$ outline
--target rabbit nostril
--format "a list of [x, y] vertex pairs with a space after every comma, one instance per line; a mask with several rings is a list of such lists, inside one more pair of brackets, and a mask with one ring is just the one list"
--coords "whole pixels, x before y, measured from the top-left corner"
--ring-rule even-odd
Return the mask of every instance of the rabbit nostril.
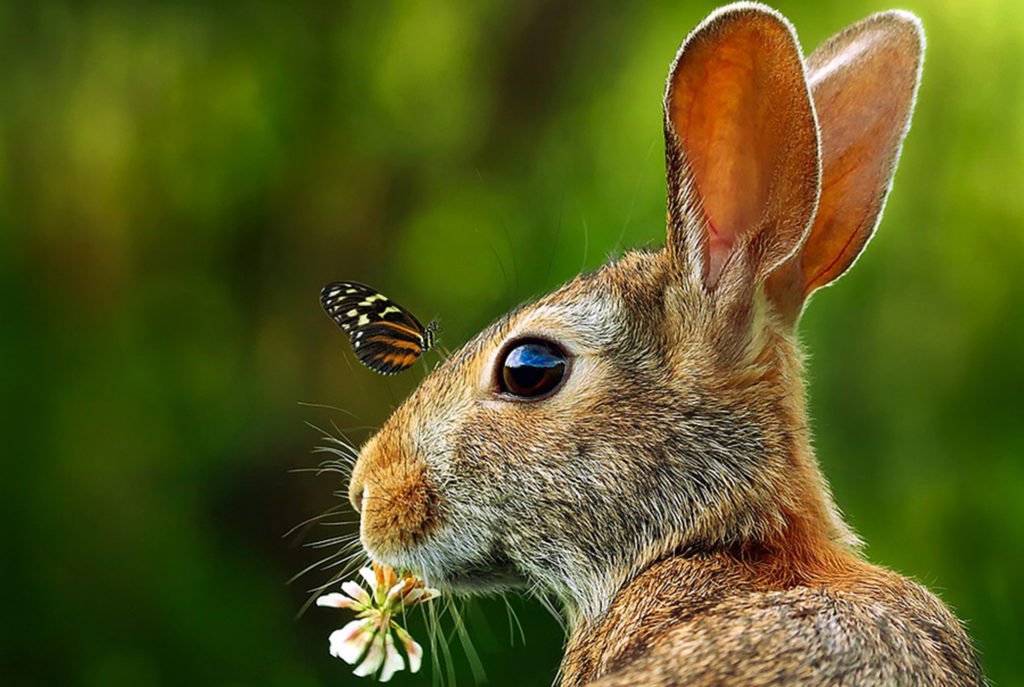
[[366, 493], [367, 487], [360, 481], [353, 480], [349, 488], [349, 495], [350, 501], [354, 508], [359, 513], [361, 513], [363, 503]]

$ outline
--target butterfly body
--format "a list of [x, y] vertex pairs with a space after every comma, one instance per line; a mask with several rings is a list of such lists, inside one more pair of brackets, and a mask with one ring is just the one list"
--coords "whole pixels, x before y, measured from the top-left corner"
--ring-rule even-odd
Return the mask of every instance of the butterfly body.
[[438, 325], [433, 321], [425, 327], [408, 311], [371, 287], [355, 282], [340, 281], [329, 284], [321, 290], [321, 302], [328, 315], [349, 335], [357, 358], [371, 369], [382, 374], [395, 374], [408, 368], [425, 352], [433, 346]]

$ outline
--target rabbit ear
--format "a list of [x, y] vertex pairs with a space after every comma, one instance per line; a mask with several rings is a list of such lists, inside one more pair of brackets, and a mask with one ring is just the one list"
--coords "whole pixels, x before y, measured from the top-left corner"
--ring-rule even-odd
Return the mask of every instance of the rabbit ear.
[[684, 268], [700, 278], [707, 289], [715, 289], [721, 278], [761, 281], [799, 246], [814, 214], [819, 188], [819, 165], [817, 129], [799, 46], [793, 29], [783, 16], [760, 4], [740, 3], [722, 8], [708, 17], [684, 42], [671, 69], [664, 102], [669, 212], [668, 245]]
[[911, 117], [920, 78], [925, 38], [918, 18], [908, 12], [893, 11], [876, 14], [853, 25], [828, 40], [807, 59], [809, 79], [820, 126], [823, 170], [822, 191], [815, 221], [802, 248], [771, 276], [766, 289], [777, 310], [791, 323], [797, 319], [808, 294], [836, 279], [853, 264], [872, 236], [880, 218]]

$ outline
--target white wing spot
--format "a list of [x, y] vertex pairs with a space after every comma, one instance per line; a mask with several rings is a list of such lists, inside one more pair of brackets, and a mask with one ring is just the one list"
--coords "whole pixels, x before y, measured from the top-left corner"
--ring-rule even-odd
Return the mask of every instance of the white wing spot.
[[401, 312], [401, 308], [394, 306], [389, 306], [380, 312], [381, 317], [393, 312]]
[[358, 315], [358, 310], [356, 309], [350, 309], [346, 314], [347, 317], [354, 317]]
[[357, 323], [360, 327], [368, 325], [370, 321], [368, 315], [364, 314], [359, 317], [359, 319]]

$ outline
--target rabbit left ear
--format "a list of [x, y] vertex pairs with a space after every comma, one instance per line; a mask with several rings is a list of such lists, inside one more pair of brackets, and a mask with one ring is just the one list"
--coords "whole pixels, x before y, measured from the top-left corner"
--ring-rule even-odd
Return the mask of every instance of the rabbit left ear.
[[711, 15], [685, 40], [670, 71], [664, 103], [668, 188], [668, 246], [682, 268], [700, 279], [707, 290], [714, 290], [723, 278], [739, 283], [759, 282], [798, 248], [813, 217], [821, 184], [817, 128], [799, 45], [791, 25], [779, 14], [762, 5], [740, 3], [722, 8]]

